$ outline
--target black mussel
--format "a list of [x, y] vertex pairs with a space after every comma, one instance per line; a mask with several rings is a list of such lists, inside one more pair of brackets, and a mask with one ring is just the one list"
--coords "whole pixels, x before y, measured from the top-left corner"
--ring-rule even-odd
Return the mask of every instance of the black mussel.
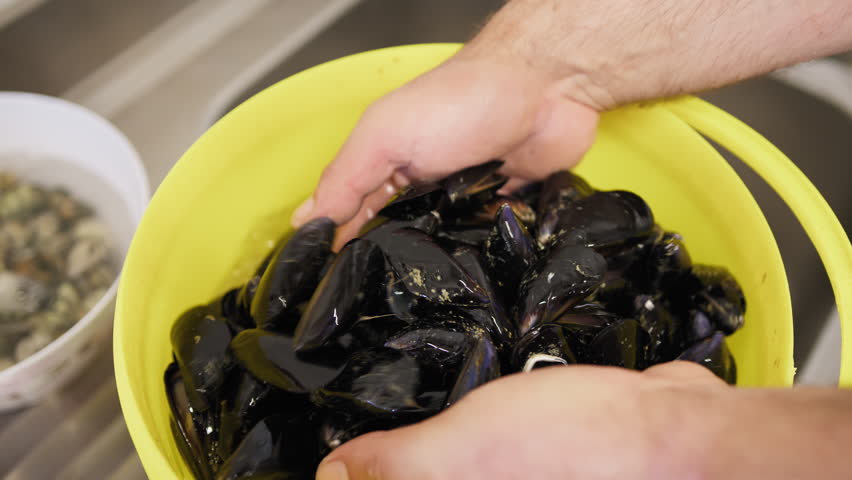
[[581, 344], [583, 340], [577, 334], [578, 329], [573, 328], [556, 323], [549, 323], [536, 326], [519, 340], [514, 348], [512, 362], [515, 370], [528, 371], [546, 366], [575, 364], [579, 363], [577, 350], [584, 350]]
[[[387, 312], [394, 315], [395, 317], [409, 321], [415, 320], [417, 317], [415, 313], [421, 302], [420, 298], [409, 291], [399, 274], [394, 271], [388, 261], [386, 266], [384, 290], [385, 294], [384, 299]], [[369, 313], [378, 315], [384, 313], [381, 306], [374, 306]]]
[[[212, 442], [207, 427], [210, 427], [211, 434], [214, 427], [210, 422], [211, 416], [209, 411], [205, 412], [195, 412], [190, 405], [182, 375], [176, 363], [171, 363], [166, 370], [164, 378], [167, 399], [171, 412], [171, 426], [176, 443], [183, 457], [189, 461], [189, 466], [196, 478], [203, 480], [211, 479], [213, 475], [212, 467], [208, 462], [212, 453], [210, 449]], [[214, 460], [213, 466], [219, 466]]]
[[649, 335], [650, 340], [648, 357], [654, 363], [670, 361], [684, 348], [683, 339], [686, 335], [688, 330], [669, 309], [665, 302], [655, 295], [640, 295], [634, 298], [634, 316]]
[[[249, 328], [255, 328], [256, 325], [250, 314], [251, 304], [258, 287], [263, 274], [268, 266], [274, 252], [274, 250], [265, 256], [254, 273], [238, 290], [234, 300], [237, 315], [233, 317], [226, 315], [236, 332]], [[289, 234], [281, 238], [276, 246], [276, 249], [290, 238]]]
[[337, 377], [321, 388], [314, 390], [311, 397], [315, 404], [324, 408], [369, 413], [374, 415], [404, 418], [424, 418], [439, 411], [446, 397], [446, 391], [434, 390], [417, 359], [409, 354], [388, 348], [375, 348], [362, 350], [352, 355]]
[[442, 181], [450, 204], [454, 206], [467, 206], [478, 203], [483, 203], [491, 199], [502, 186], [507, 182], [508, 178], [497, 173], [502, 166], [504, 162], [499, 160], [495, 160], [465, 169], [450, 175]]
[[273, 414], [286, 406], [297, 407], [297, 403], [285, 393], [273, 386], [256, 378], [248, 373], [243, 373], [235, 379], [231, 390], [222, 402], [219, 420], [219, 428], [220, 432], [218, 446], [221, 458], [228, 458], [249, 431], [262, 419]]
[[631, 369], [642, 370], [648, 366], [648, 351], [650, 343], [650, 336], [641, 325], [634, 319], [620, 319], [601, 330], [594, 338], [589, 346], [590, 356], [589, 363], [603, 365], [624, 367]]
[[441, 218], [439, 213], [435, 211], [431, 211], [424, 215], [411, 220], [393, 220], [386, 217], [378, 216], [366, 224], [362, 229], [359, 238], [371, 241], [385, 249], [390, 242], [392, 242], [391, 235], [401, 229], [413, 229], [418, 230], [426, 234], [431, 235], [436, 232], [441, 222]]
[[534, 209], [528, 204], [519, 198], [512, 196], [497, 195], [492, 199], [483, 204], [482, 206], [471, 211], [454, 212], [458, 216], [447, 218], [444, 223], [451, 226], [490, 227], [492, 226], [500, 208], [504, 205], [508, 205], [512, 210], [517, 219], [528, 228], [534, 228], [536, 219], [536, 214]]
[[730, 384], [736, 384], [737, 377], [735, 360], [727, 346], [724, 332], [716, 332], [715, 334], [691, 346], [678, 356], [677, 360], [689, 361], [697, 363], [704, 366], [709, 369], [720, 378]]
[[436, 239], [451, 249], [460, 246], [470, 246], [479, 249], [484, 243], [488, 237], [491, 231], [491, 222], [486, 226], [446, 226], [436, 231]]
[[294, 335], [294, 346], [297, 351], [310, 351], [318, 348], [333, 337], [345, 333], [358, 318], [367, 298], [374, 298], [378, 292], [374, 291], [381, 288], [384, 271], [385, 259], [377, 244], [365, 239], [355, 239], [347, 244], [341, 251], [316, 289], [299, 322]]
[[307, 480], [312, 479], [319, 459], [319, 448], [311, 415], [297, 414], [282, 414], [270, 416], [260, 421], [251, 429], [231, 456], [222, 466], [216, 476], [216, 480], [247, 480], [251, 479], [276, 480]]
[[430, 322], [420, 322], [390, 338], [384, 343], [385, 347], [405, 352], [413, 356], [424, 365], [436, 365], [441, 367], [454, 366], [461, 361], [470, 341], [470, 335], [461, 328], [448, 328], [444, 325], [435, 325]]
[[540, 185], [540, 192], [537, 198], [537, 243], [542, 246], [551, 244], [558, 229], [560, 215], [567, 207], [572, 202], [591, 195], [595, 190], [582, 178], [566, 170], [562, 170], [552, 174]]
[[564, 209], [559, 211], [552, 235], [543, 237], [539, 230], [540, 245], [547, 246], [557, 243], [566, 243], [598, 248], [608, 247], [651, 234], [654, 226], [653, 214], [642, 198], [630, 192], [622, 191], [598, 192], [570, 203]]
[[[543, 182], [532, 182], [519, 187], [513, 194], [513, 195], [528, 205], [537, 209], [543, 186]], [[538, 218], [538, 214], [536, 214], [536, 221]]]
[[292, 331], [299, 316], [292, 315], [298, 305], [309, 299], [319, 282], [321, 273], [331, 252], [331, 247], [335, 232], [336, 225], [330, 218], [317, 218], [306, 223], [296, 231], [288, 241], [279, 246], [272, 256], [268, 266], [261, 279], [251, 304], [251, 315], [258, 327], [267, 329]]
[[507, 303], [514, 303], [522, 276], [537, 261], [537, 256], [533, 238], [508, 205], [503, 205], [498, 211], [493, 228], [483, 247], [483, 257], [500, 298]]
[[413, 220], [421, 217], [427, 214], [431, 211], [440, 211], [442, 202], [446, 195], [442, 186], [434, 183], [424, 183], [422, 184], [412, 184], [402, 189], [397, 196], [378, 212], [378, 216], [383, 216], [395, 220]]
[[474, 389], [500, 376], [500, 361], [496, 348], [488, 335], [484, 334], [474, 338], [465, 354], [464, 361], [458, 373], [456, 381], [447, 397], [445, 406], [448, 407], [456, 403]]
[[201, 412], [218, 403], [220, 392], [234, 363], [228, 351], [228, 346], [232, 339], [232, 332], [227, 321], [220, 316], [216, 316], [210, 306], [200, 306], [188, 310], [179, 317], [171, 329], [171, 341], [174, 354], [183, 377], [190, 403], [195, 411]]
[[382, 247], [393, 270], [410, 293], [427, 302], [445, 305], [476, 306], [486, 305], [489, 300], [485, 292], [455, 260], [427, 234], [413, 229], [402, 229], [391, 234], [387, 243]]
[[567, 245], [557, 249], [540, 261], [525, 274], [519, 288], [515, 317], [517, 322], [519, 334], [523, 335], [538, 324], [550, 321], [558, 317], [569, 308], [594, 292], [601, 282], [606, 269], [606, 260], [591, 248]]
[[407, 328], [415, 320], [410, 318], [402, 318], [392, 314], [383, 314], [385, 315], [367, 316], [362, 316], [352, 327], [346, 336], [351, 338], [351, 345], [348, 349], [351, 351], [383, 346], [387, 340]]
[[691, 260], [680, 235], [668, 232], [660, 232], [660, 235], [648, 237], [654, 242], [639, 242], [645, 249], [645, 253], [635, 256], [636, 260], [624, 269], [623, 273], [630, 283], [637, 289], [647, 293], [651, 293], [667, 289], [667, 286], [680, 281], [682, 277], [691, 267]]
[[408, 423], [395, 419], [391, 419], [342, 411], [329, 411], [324, 414], [319, 423], [318, 433], [321, 457], [352, 439], [359, 436], [373, 431], [388, 430], [402, 426]]
[[615, 322], [619, 318], [610, 313], [602, 310], [596, 310], [594, 304], [580, 304], [568, 310], [552, 322], [568, 329], [571, 337], [579, 342], [574, 344], [574, 353], [585, 357], [585, 348], [599, 331], [606, 326]]
[[482, 308], [466, 308], [463, 314], [473, 320], [486, 329], [500, 348], [513, 341], [516, 336], [515, 328], [508, 315], [495, 289], [482, 264], [477, 250], [463, 245], [453, 251], [452, 256], [483, 289], [488, 297], [488, 305]]
[[691, 272], [700, 280], [703, 288], [696, 296], [696, 308], [704, 311], [717, 328], [727, 334], [732, 334], [742, 326], [746, 307], [744, 295], [738, 283], [731, 273], [726, 268], [701, 265], [694, 265]]
[[262, 329], [249, 329], [238, 334], [231, 343], [231, 350], [235, 358], [246, 371], [258, 379], [292, 395], [298, 396], [330, 380], [337, 373], [335, 368], [301, 360], [294, 351], [294, 342], [292, 338]]

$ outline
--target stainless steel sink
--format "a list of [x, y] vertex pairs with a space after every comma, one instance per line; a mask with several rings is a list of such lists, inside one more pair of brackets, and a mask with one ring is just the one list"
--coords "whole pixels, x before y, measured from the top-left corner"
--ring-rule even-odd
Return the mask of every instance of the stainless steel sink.
[[[18, 88], [60, 95], [102, 113], [120, 127], [139, 150], [153, 186], [157, 186], [180, 155], [210, 124], [238, 103], [280, 79], [321, 62], [360, 51], [400, 44], [467, 40], [503, 0], [213, 0], [151, 0], [143, 10], [134, 0], [77, 0], [75, 8], [62, 0], [15, 0], [26, 6], [43, 4], [18, 21], [0, 29], [0, 65], [18, 65], [14, 73], [0, 78], [0, 88]], [[18, 479], [45, 478], [105, 478], [128, 479], [144, 477], [119, 416], [107, 345], [100, 364], [80, 382], [34, 409], [0, 416], [0, 444], [14, 446], [0, 457], [0, 477]], [[852, 193], [845, 187], [852, 167], [852, 119], [830, 104], [786, 84], [781, 77], [766, 77], [704, 95], [754, 127], [786, 152], [822, 191], [848, 230], [852, 221]], [[796, 319], [796, 363], [822, 373], [811, 377], [829, 381], [836, 375], [838, 337], [835, 330], [825, 329], [834, 305], [825, 275], [806, 236], [777, 196], [736, 160], [731, 160], [762, 205], [778, 240], [788, 268]], [[61, 40], [48, 42], [54, 49], [39, 45], [40, 31], [62, 31]], [[810, 353], [818, 336], [820, 351]], [[112, 24], [96, 21], [106, 15]], [[73, 23], [76, 15], [85, 27]]]

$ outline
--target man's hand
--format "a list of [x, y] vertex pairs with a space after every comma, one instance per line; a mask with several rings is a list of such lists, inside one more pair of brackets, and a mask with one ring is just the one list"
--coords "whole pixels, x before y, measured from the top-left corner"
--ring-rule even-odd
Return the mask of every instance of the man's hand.
[[463, 168], [498, 158], [506, 161], [502, 172], [518, 181], [541, 178], [554, 169], [572, 167], [591, 145], [598, 119], [597, 111], [577, 101], [557, 94], [550, 79], [518, 65], [460, 55], [378, 101], [368, 109], [335, 160], [325, 171], [311, 202], [299, 210], [293, 220], [298, 224], [310, 217], [329, 216], [340, 224], [354, 219], [348, 228], [356, 230], [382, 206], [398, 188], [411, 181], [438, 179]]

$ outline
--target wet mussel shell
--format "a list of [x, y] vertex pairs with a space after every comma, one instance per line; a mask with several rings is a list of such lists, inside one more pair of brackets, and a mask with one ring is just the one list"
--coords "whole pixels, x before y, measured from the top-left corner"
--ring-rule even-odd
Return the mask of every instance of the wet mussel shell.
[[503, 162], [493, 161], [457, 172], [438, 182], [408, 186], [392, 200], [337, 253], [331, 252], [336, 226], [330, 219], [316, 219], [281, 239], [248, 280], [203, 305], [183, 312], [170, 331], [174, 358], [164, 377], [176, 443], [197, 479], [312, 479], [320, 459], [342, 444], [365, 433], [396, 428], [423, 420], [461, 401], [470, 392], [502, 375], [555, 366], [592, 364], [641, 370], [657, 363], [678, 360], [699, 363], [730, 384], [736, 382], [736, 365], [724, 338], [742, 327], [746, 306], [742, 290], [728, 269], [693, 263], [681, 236], [657, 226], [649, 206], [637, 195], [623, 191], [597, 191], [577, 175], [563, 170], [508, 195], [501, 190], [508, 179], [499, 173]]

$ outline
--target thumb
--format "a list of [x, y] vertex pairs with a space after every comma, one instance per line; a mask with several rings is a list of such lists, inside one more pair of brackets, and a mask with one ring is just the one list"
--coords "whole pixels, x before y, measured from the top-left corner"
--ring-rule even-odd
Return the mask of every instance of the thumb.
[[[437, 439], [443, 440], [448, 437], [438, 432], [430, 432], [433, 428], [428, 421], [413, 426], [387, 431], [374, 432], [355, 438], [335, 450], [321, 462], [316, 475], [316, 480], [433, 480], [450, 478], [449, 467], [454, 453], [448, 444]], [[434, 441], [428, 442], [422, 440], [431, 437]]]

